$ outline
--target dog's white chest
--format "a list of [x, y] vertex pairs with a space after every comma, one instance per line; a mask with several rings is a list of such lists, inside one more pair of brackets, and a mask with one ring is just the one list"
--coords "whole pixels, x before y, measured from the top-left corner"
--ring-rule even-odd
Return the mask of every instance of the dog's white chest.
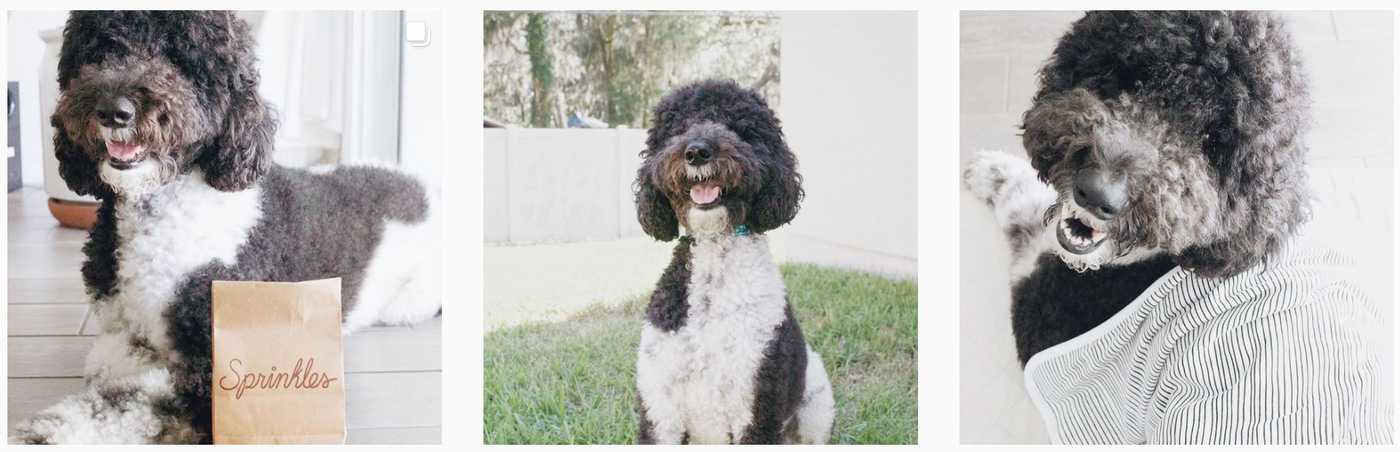
[[114, 294], [98, 305], [104, 332], [120, 331], [142, 336], [158, 349], [166, 349], [165, 323], [161, 320], [165, 310], [192, 271], [200, 266], [216, 261], [227, 266], [235, 264], [238, 250], [260, 218], [260, 190], [256, 187], [237, 192], [221, 192], [207, 185], [198, 172], [183, 177], [141, 202], [118, 202], [116, 220], [119, 243], [116, 254], [118, 263]]
[[737, 443], [751, 422], [757, 373], [776, 328], [785, 318], [785, 291], [778, 268], [771, 260], [764, 237], [728, 237], [717, 241], [698, 241], [693, 249], [687, 296], [689, 307], [684, 326], [673, 332], [664, 332], [649, 326], [644, 328], [638, 366], [639, 388], [645, 398], [665, 397], [679, 409], [680, 422], [692, 443]]

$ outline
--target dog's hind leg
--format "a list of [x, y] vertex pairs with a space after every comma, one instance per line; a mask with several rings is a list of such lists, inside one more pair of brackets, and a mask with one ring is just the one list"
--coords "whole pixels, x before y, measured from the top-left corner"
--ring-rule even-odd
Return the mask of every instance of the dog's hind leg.
[[1013, 276], [1016, 270], [1034, 263], [1037, 257], [1047, 249], [1048, 239], [1047, 228], [1044, 223], [1044, 213], [1055, 201], [1056, 195], [1052, 188], [1039, 180], [1034, 169], [1026, 159], [999, 151], [980, 151], [971, 160], [962, 173], [963, 183], [972, 195], [992, 208], [997, 223], [1004, 233], [1010, 247]]
[[807, 368], [805, 375], [805, 388], [801, 403], [796, 411], [795, 428], [789, 428], [787, 443], [794, 444], [824, 444], [828, 442], [834, 422], [835, 411], [832, 387], [820, 355], [808, 348]]
[[414, 269], [414, 275], [403, 283], [391, 296], [379, 311], [376, 319], [377, 323], [392, 325], [414, 324], [429, 319], [440, 313], [442, 308], [441, 283], [441, 269], [436, 258], [431, 263], [425, 262]]
[[423, 222], [411, 224], [390, 221], [386, 223], [385, 231], [365, 272], [365, 279], [355, 303], [345, 314], [344, 329], [346, 334], [377, 323], [394, 325], [416, 323], [430, 318], [441, 312], [441, 272], [440, 225], [435, 215], [430, 214]]

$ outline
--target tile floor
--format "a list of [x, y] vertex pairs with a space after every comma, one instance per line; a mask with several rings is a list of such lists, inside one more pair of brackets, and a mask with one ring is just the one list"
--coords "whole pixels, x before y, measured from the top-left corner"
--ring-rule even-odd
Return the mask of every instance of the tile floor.
[[[95, 320], [91, 318], [79, 275], [85, 232], [60, 227], [47, 211], [44, 192], [36, 188], [27, 187], [8, 195], [8, 428], [11, 432], [16, 423], [82, 387], [81, 366], [95, 334]], [[410, 327], [374, 327], [350, 337], [345, 341], [347, 394], [347, 443], [412, 444], [438, 444], [441, 436], [441, 318]]]
[[[1309, 237], [1354, 255], [1362, 264], [1358, 279], [1390, 319], [1393, 311], [1393, 132], [1393, 27], [1390, 12], [1285, 12], [1313, 83], [1315, 125], [1308, 138], [1312, 181], [1319, 196], [1318, 211]], [[1047, 441], [1038, 413], [1025, 394], [1010, 332], [1006, 245], [994, 225], [990, 211], [963, 192], [960, 209], [961, 264], [960, 273], [960, 441], [964, 443], [1042, 443]], [[988, 149], [1022, 153], [1016, 127], [1033, 94], [1035, 72], [1048, 55], [1055, 42], [1081, 12], [964, 12], [960, 18], [960, 160], [965, 161], [974, 151]]]

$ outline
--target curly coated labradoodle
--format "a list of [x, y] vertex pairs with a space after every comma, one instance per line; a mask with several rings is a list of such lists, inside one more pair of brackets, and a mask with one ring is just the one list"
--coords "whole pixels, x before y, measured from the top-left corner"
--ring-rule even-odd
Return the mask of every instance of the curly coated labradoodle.
[[665, 270], [648, 305], [638, 353], [637, 370], [641, 443], [823, 443], [828, 440], [834, 417], [833, 391], [819, 355], [807, 346], [788, 300], [782, 277], [771, 256], [764, 233], [792, 221], [803, 194], [794, 156], [788, 149], [777, 118], [761, 96], [730, 81], [706, 81], [680, 87], [658, 103], [634, 186], [639, 222], [648, 235], [663, 241], [679, 238], [672, 262]]
[[1389, 409], [1377, 338], [1378, 316], [1332, 254], [1305, 254], [1292, 244], [1311, 209], [1303, 136], [1309, 122], [1309, 90], [1298, 54], [1281, 18], [1262, 12], [1089, 12], [1061, 38], [1039, 74], [1039, 88], [1023, 118], [1023, 145], [1029, 160], [998, 152], [980, 152], [962, 173], [968, 191], [991, 207], [1012, 251], [1012, 324], [1019, 361], [1025, 366], [1027, 385], [1056, 440], [1095, 442], [1389, 442]]
[[114, 12], [73, 12], [66, 25], [58, 70], [61, 97], [52, 118], [55, 149], [62, 178], [73, 191], [100, 199], [98, 220], [86, 245], [82, 275], [101, 328], [85, 363], [85, 389], [19, 425], [14, 438], [27, 443], [187, 443], [210, 441], [210, 297], [212, 280], [298, 281], [342, 277], [344, 329], [348, 332], [379, 322], [406, 323], [433, 317], [441, 310], [437, 244], [438, 227], [426, 188], [416, 179], [389, 169], [348, 166], [313, 173], [272, 164], [273, 145], [277, 124], [270, 106], [258, 95], [259, 77], [248, 26], [231, 12], [200, 11]]

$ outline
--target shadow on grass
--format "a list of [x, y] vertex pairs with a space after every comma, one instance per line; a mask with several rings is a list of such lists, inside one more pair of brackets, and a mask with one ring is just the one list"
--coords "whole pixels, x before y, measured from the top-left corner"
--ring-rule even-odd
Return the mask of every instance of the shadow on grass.
[[[517, 326], [488, 333], [484, 343], [484, 439], [487, 444], [633, 444], [637, 427], [634, 385], [635, 354], [646, 298], [636, 298], [617, 308], [592, 308], [563, 322]], [[838, 412], [832, 442], [850, 444], [915, 444], [917, 432], [917, 285], [911, 281], [894, 281], [868, 274], [808, 265], [783, 265], [782, 270], [795, 311], [809, 344], [822, 355], [834, 386]]]

